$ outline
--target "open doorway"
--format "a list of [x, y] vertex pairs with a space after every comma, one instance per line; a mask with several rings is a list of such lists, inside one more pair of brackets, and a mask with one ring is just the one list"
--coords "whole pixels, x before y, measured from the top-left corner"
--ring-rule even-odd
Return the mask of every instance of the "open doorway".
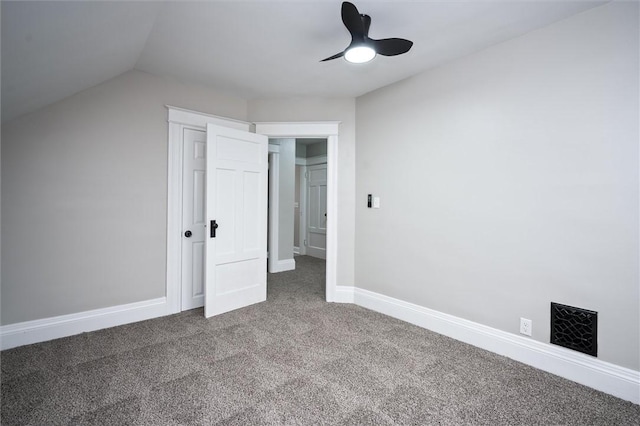
[[267, 299], [285, 299], [298, 296], [302, 299], [313, 297], [326, 298], [327, 206], [327, 138], [269, 138], [269, 214], [268, 249], [269, 253], [267, 285], [268, 291]]
[[327, 204], [327, 138], [296, 138], [295, 188], [294, 211], [294, 254], [305, 255], [326, 260]]
[[275, 273], [296, 270], [294, 255], [307, 255], [326, 260], [327, 206], [327, 138], [269, 138], [269, 225], [268, 248], [269, 254], [268, 269], [269, 273]]
[[[337, 288], [336, 281], [337, 246], [337, 173], [338, 135], [339, 122], [278, 123], [266, 122], [264, 123], [255, 123], [255, 132], [269, 137], [270, 141], [274, 139], [292, 139], [294, 144], [296, 139], [314, 139], [326, 141], [326, 208], [324, 209], [326, 216], [325, 253], [326, 261], [324, 265], [326, 286], [324, 292], [325, 300], [329, 302], [335, 301]], [[272, 225], [279, 226], [275, 218], [280, 216], [274, 213], [274, 209], [279, 208], [279, 203], [274, 202], [273, 191], [270, 191], [269, 216], [270, 214], [269, 251], [270, 260], [274, 249], [279, 249], [277, 240]], [[272, 152], [270, 143], [270, 179], [279, 173], [282, 147], [281, 142], [277, 152]], [[283, 208], [290, 209], [292, 216], [295, 211], [295, 205], [292, 198], [292, 202]], [[274, 188], [274, 184], [270, 184], [270, 190]]]

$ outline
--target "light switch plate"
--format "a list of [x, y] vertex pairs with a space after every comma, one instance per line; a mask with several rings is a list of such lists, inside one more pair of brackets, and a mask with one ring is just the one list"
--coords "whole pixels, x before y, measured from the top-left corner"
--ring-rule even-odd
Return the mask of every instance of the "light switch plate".
[[380, 197], [374, 197], [373, 200], [373, 208], [380, 208]]

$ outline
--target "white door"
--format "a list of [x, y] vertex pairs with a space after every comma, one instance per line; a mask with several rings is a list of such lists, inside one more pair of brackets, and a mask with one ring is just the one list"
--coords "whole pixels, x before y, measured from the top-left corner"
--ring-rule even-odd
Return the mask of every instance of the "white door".
[[204, 302], [204, 292], [205, 218], [206, 132], [184, 128], [183, 141], [183, 180], [182, 223], [182, 241], [181, 310], [188, 310], [203, 306]]
[[266, 136], [208, 124], [207, 129], [206, 209], [207, 229], [205, 237], [206, 260], [205, 265], [205, 318], [266, 300], [267, 202], [268, 142]]
[[327, 194], [327, 164], [308, 166], [307, 193], [308, 202], [307, 215], [307, 245], [306, 250], [308, 255], [321, 258], [326, 259], [326, 254]]

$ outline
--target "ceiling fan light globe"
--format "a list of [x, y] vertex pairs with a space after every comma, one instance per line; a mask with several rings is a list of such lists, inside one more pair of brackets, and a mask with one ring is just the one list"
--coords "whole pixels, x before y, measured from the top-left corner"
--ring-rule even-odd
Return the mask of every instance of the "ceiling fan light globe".
[[376, 52], [373, 48], [366, 46], [357, 46], [348, 49], [344, 55], [345, 60], [352, 63], [365, 63], [370, 61], [376, 56]]

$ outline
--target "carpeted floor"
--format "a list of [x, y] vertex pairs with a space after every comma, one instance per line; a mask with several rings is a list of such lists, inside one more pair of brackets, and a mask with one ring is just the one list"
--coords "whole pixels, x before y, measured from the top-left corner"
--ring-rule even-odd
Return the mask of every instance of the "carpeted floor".
[[268, 301], [205, 321], [202, 309], [1, 352], [1, 424], [156, 425], [218, 424], [241, 425], [276, 424], [414, 425], [445, 424], [527, 425], [531, 424], [640, 425], [640, 407], [527, 366], [354, 305], [328, 304], [324, 302], [324, 261], [308, 257], [296, 257], [298, 270], [269, 276]]

